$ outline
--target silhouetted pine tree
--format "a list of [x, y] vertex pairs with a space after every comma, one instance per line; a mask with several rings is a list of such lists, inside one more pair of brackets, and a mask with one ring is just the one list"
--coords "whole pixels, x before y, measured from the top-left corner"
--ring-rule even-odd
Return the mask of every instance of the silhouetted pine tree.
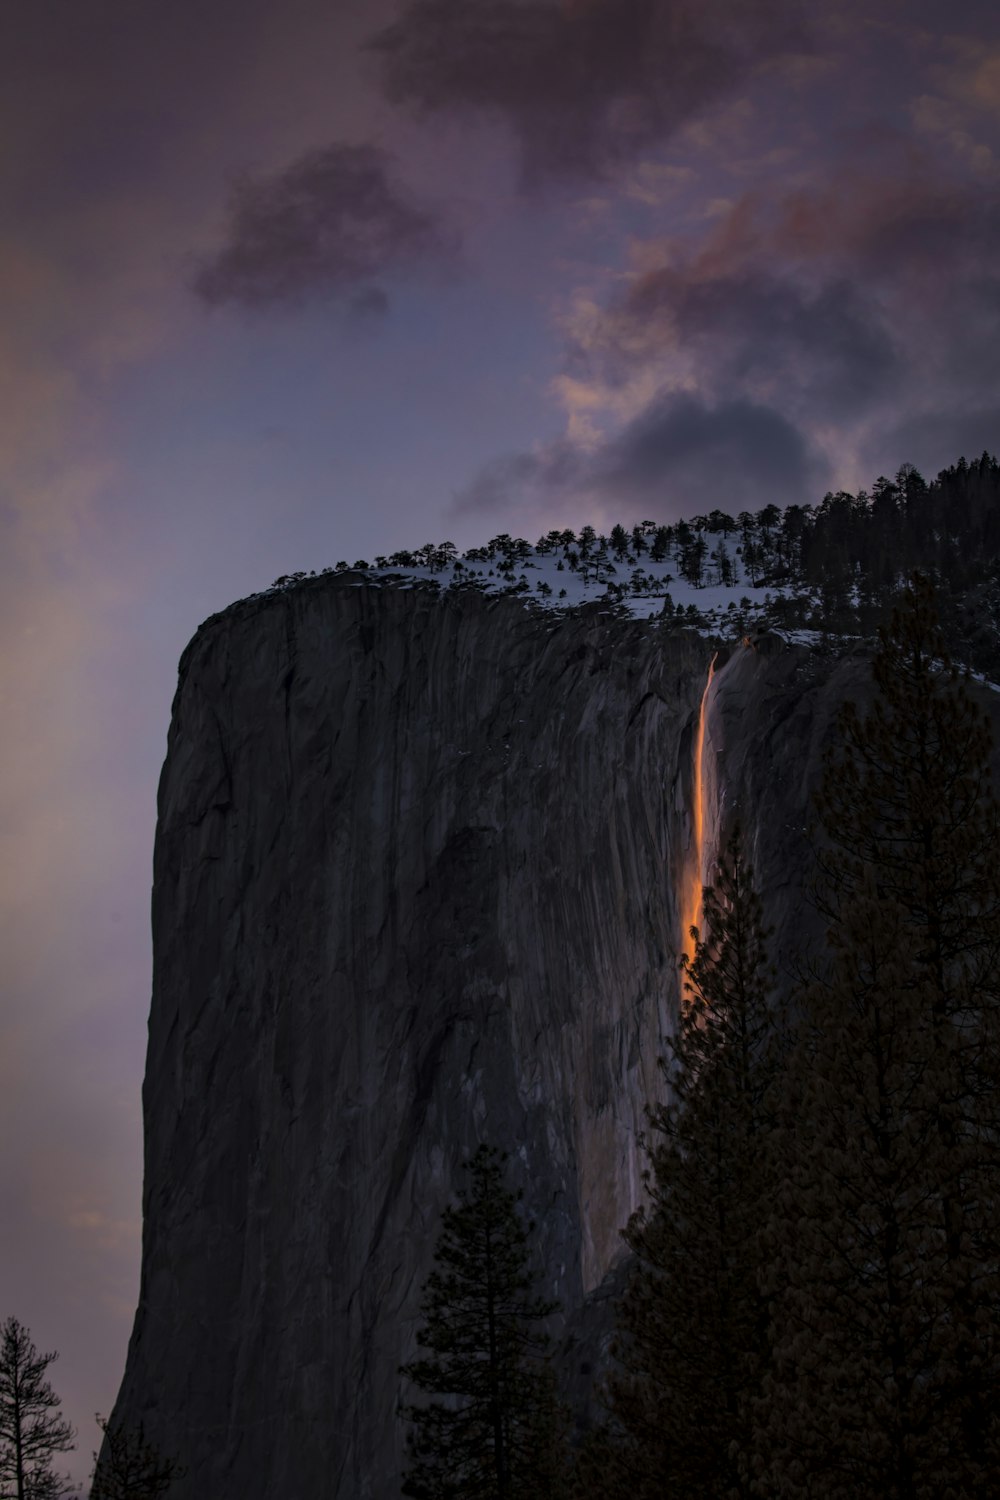
[[410, 1460], [402, 1491], [416, 1500], [530, 1500], [553, 1500], [561, 1493], [566, 1464], [563, 1421], [548, 1360], [548, 1338], [542, 1325], [556, 1306], [535, 1296], [528, 1261], [528, 1230], [520, 1220], [517, 1197], [503, 1185], [504, 1153], [482, 1145], [466, 1165], [472, 1185], [459, 1193], [459, 1205], [445, 1209], [443, 1227], [424, 1295], [424, 1324], [417, 1337], [425, 1355], [402, 1367], [402, 1373], [432, 1399], [426, 1404], [409, 1405], [405, 1411], [411, 1423]]
[[742, 1465], [749, 1446], [749, 1403], [759, 1380], [764, 1320], [753, 1247], [767, 1185], [764, 1144], [771, 1126], [771, 1089], [781, 1050], [761, 907], [736, 829], [723, 852], [716, 882], [704, 890], [704, 940], [693, 927], [694, 958], [685, 962], [687, 996], [664, 1068], [671, 1099], [649, 1113], [653, 1132], [648, 1206], [632, 1217], [624, 1237], [637, 1257], [618, 1313], [617, 1371], [608, 1385], [613, 1423], [592, 1456], [590, 1492], [659, 1500], [666, 1494], [723, 1497], [747, 1495]]
[[104, 1438], [101, 1452], [94, 1455], [95, 1464], [89, 1500], [161, 1500], [168, 1492], [175, 1478], [180, 1478], [185, 1472], [177, 1462], [166, 1457], [146, 1438], [142, 1424], [134, 1431], [97, 1415], [96, 1419]]
[[15, 1317], [8, 1317], [0, 1330], [0, 1494], [20, 1500], [54, 1500], [67, 1493], [68, 1482], [59, 1478], [53, 1468], [54, 1456], [73, 1449], [74, 1429], [57, 1414], [61, 1403], [45, 1377], [49, 1365], [59, 1356], [54, 1352], [39, 1354], [27, 1330]]
[[1000, 848], [997, 806], [989, 789], [989, 726], [948, 661], [936, 626], [931, 588], [917, 579], [883, 638], [873, 669], [878, 696], [865, 716], [849, 705], [842, 718], [842, 749], [829, 760], [818, 806], [825, 836], [821, 898], [831, 922], [829, 971], [804, 996], [807, 1024], [785, 1075], [780, 1124], [770, 1140], [776, 1183], [773, 1212], [760, 1244], [771, 1306], [771, 1359], [757, 1409], [755, 1472], [759, 1494], [781, 1500], [929, 1500], [936, 1496], [973, 1497], [993, 1492], [1000, 1469], [997, 1399], [1000, 1370], [1000, 1159], [996, 1126], [998, 1001], [1000, 978]]

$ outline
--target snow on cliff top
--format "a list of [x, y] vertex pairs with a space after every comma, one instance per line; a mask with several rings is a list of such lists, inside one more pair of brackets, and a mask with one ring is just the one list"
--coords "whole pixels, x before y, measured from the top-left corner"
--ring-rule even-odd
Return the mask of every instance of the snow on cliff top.
[[[321, 570], [325, 573], [353, 573], [359, 587], [364, 582], [399, 588], [476, 589], [490, 595], [515, 595], [540, 608], [556, 613], [586, 605], [605, 605], [615, 613], [639, 619], [669, 619], [703, 631], [743, 632], [777, 624], [797, 639], [813, 639], [818, 633], [809, 617], [820, 600], [800, 590], [794, 592], [794, 620], [787, 618], [792, 592], [785, 587], [756, 582], [745, 563], [738, 535], [645, 524], [610, 538], [593, 534], [588, 527], [578, 538], [572, 531], [550, 534], [535, 545], [505, 535], [461, 555], [450, 542], [417, 549]], [[278, 578], [272, 588], [279, 591], [314, 575], [297, 573]]]

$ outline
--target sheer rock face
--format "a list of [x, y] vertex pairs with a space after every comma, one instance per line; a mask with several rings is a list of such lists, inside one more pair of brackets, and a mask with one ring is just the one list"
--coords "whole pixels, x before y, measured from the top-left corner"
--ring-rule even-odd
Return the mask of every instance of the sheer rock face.
[[[398, 1364], [413, 1354], [421, 1290], [460, 1164], [485, 1139], [511, 1151], [510, 1172], [536, 1222], [544, 1290], [566, 1309], [562, 1346], [568, 1384], [580, 1386], [607, 1327], [607, 1275], [621, 1258], [620, 1229], [641, 1198], [643, 1106], [659, 1091], [657, 1059], [677, 1006], [678, 893], [689, 861], [692, 740], [711, 650], [698, 637], [595, 613], [561, 620], [505, 599], [357, 586], [357, 579], [327, 579], [234, 608], [199, 630], [183, 661], [160, 790], [153, 893], [154, 981], [145, 1090], [145, 1219], [141, 1294], [116, 1420], [144, 1424], [148, 1435], [188, 1467], [176, 1499], [388, 1500], [398, 1495], [403, 1453]], [[706, 739], [709, 838], [739, 810], [781, 934], [802, 936], [799, 894], [810, 851], [802, 828], [832, 710], [859, 675], [859, 664], [821, 665], [804, 650], [738, 650], [715, 676]]]
[[677, 999], [675, 887], [689, 837], [690, 731], [710, 653], [700, 639], [596, 614], [560, 621], [510, 600], [358, 586], [329, 579], [236, 608], [203, 626], [183, 658], [160, 791], [153, 892], [154, 980], [145, 1086], [145, 1227], [140, 1301], [116, 1418], [136, 1423], [188, 1468], [177, 1497], [395, 1497], [403, 1453], [397, 1365], [413, 1352], [421, 1289], [460, 1163], [482, 1138], [504, 1146], [537, 1228], [546, 1289], [573, 1315], [621, 1253], [620, 1229], [639, 1200], [643, 1106], [657, 1088], [657, 1057]]
[[767, 922], [775, 928], [771, 947], [779, 969], [779, 983], [787, 986], [798, 963], [825, 946], [822, 921], [809, 900], [815, 832], [812, 802], [822, 774], [824, 752], [831, 744], [839, 711], [847, 698], [863, 704], [871, 694], [869, 656], [859, 651], [835, 658], [784, 644], [780, 637], [768, 636], [751, 647], [736, 648], [718, 668], [709, 691], [704, 762], [706, 816], [704, 880], [713, 878], [713, 856], [736, 819], [744, 831], [745, 845], [764, 904]]

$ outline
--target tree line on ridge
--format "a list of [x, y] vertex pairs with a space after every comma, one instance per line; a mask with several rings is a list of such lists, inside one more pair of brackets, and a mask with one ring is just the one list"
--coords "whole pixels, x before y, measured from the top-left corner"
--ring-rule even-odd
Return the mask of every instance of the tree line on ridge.
[[[567, 590], [528, 575], [541, 557], [555, 558], [557, 571], [603, 588], [605, 605], [623, 605], [631, 595], [661, 595], [675, 577], [696, 590], [717, 586], [767, 591], [764, 598], [731, 603], [731, 633], [742, 634], [751, 617], [756, 627], [805, 628], [825, 634], [874, 637], [911, 574], [918, 571], [936, 582], [940, 628], [946, 641], [969, 665], [988, 671], [1000, 667], [1000, 462], [987, 452], [970, 462], [963, 457], [929, 481], [911, 464], [903, 464], [892, 478], [880, 475], [867, 490], [828, 492], [818, 503], [768, 504], [755, 511], [720, 508], [673, 522], [617, 523], [601, 534], [593, 527], [552, 529], [533, 543], [505, 532], [462, 553], [451, 540], [354, 561], [353, 570], [387, 572], [420, 569], [447, 580], [452, 588], [481, 588], [487, 584], [561, 609]], [[676, 606], [666, 598], [663, 613], [681, 623], [697, 623], [698, 605]], [[315, 576], [315, 570], [282, 575], [271, 587], [293, 587]], [[323, 573], [343, 572], [352, 566], [342, 559]]]

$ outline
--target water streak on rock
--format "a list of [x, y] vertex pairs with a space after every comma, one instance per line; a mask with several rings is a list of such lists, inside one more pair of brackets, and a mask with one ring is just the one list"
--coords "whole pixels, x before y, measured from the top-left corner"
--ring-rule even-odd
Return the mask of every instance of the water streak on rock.
[[710, 692], [715, 672], [716, 653], [711, 660], [700, 704], [698, 726], [695, 738], [692, 775], [692, 831], [687, 882], [682, 908], [681, 951], [694, 952], [689, 930], [701, 925], [703, 890], [706, 871], [705, 829], [706, 825], [706, 790], [704, 768], [706, 725]]

